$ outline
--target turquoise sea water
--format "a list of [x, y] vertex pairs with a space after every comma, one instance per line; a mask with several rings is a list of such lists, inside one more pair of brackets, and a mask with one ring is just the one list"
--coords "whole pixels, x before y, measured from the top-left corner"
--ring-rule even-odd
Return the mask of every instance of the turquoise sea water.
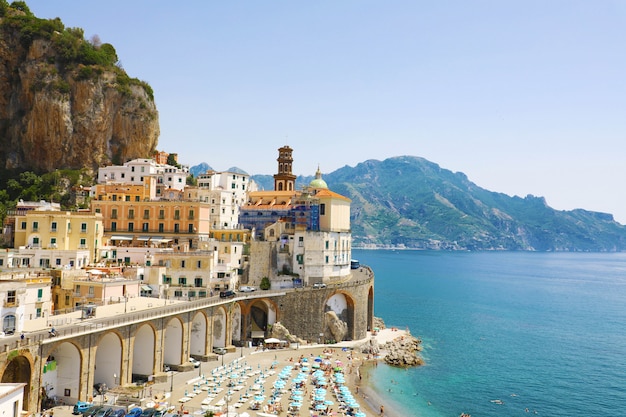
[[409, 327], [412, 334], [423, 339], [425, 366], [403, 370], [381, 365], [370, 370], [368, 377], [375, 382], [377, 394], [391, 405], [401, 408], [407, 416], [458, 416], [462, 411], [474, 416], [616, 416], [626, 414], [626, 254], [520, 253], [468, 253], [354, 250], [352, 256], [375, 271], [375, 315], [383, 318], [388, 326]]

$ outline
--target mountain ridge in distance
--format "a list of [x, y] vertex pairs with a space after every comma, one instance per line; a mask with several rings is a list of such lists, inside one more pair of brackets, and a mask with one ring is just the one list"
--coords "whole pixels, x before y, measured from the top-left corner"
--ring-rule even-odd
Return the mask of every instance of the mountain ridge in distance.
[[[547, 205], [545, 198], [529, 195], [525, 197], [513, 196], [487, 190], [470, 181], [464, 173], [453, 172], [423, 158], [412, 156], [398, 156], [382, 160], [369, 159], [352, 167], [347, 165], [323, 176], [330, 189], [351, 199], [351, 220], [353, 247], [387, 247], [429, 250], [504, 250], [613, 252], [626, 250], [626, 227], [616, 222], [611, 214], [578, 209], [566, 211], [553, 209]], [[251, 175], [261, 189], [273, 189], [273, 175]], [[314, 179], [313, 175], [296, 177], [296, 188], [300, 189]]]

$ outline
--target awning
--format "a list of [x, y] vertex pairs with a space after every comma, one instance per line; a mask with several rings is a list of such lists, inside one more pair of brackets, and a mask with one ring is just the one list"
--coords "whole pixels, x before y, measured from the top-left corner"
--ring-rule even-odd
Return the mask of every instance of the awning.
[[142, 291], [148, 292], [152, 292], [152, 288], [151, 287], [146, 285], [142, 285], [141, 288]]
[[270, 339], [266, 339], [265, 338], [264, 343], [268, 344], [266, 343], [280, 343], [281, 341], [280, 339], [274, 338], [268, 338]]
[[153, 237], [147, 236], [141, 236], [137, 238], [137, 240], [142, 241], [147, 241], [151, 239]]
[[110, 240], [126, 240], [130, 241], [134, 239], [133, 238], [132, 236], [121, 236], [115, 235], [110, 237]]

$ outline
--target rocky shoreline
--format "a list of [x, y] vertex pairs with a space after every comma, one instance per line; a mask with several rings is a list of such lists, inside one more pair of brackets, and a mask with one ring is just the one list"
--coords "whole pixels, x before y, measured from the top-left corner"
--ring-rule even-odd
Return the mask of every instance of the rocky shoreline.
[[[362, 353], [376, 357], [380, 357], [386, 363], [392, 366], [405, 367], [419, 366], [424, 364], [423, 358], [418, 354], [422, 349], [421, 340], [411, 335], [408, 330], [402, 331], [397, 337], [380, 345], [375, 337], [358, 346], [358, 350]], [[384, 322], [379, 318], [375, 318], [376, 328], [380, 330], [386, 328]], [[392, 327], [392, 332], [398, 330]]]

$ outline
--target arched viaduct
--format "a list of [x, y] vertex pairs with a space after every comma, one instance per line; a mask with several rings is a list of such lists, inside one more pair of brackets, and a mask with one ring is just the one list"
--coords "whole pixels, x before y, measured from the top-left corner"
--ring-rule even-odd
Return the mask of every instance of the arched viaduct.
[[46, 330], [31, 333], [23, 340], [16, 336], [2, 339], [4, 346], [0, 353], [0, 382], [25, 382], [23, 409], [31, 413], [40, 411], [46, 396], [54, 396], [69, 404], [92, 397], [94, 384], [106, 384], [109, 388], [148, 380], [163, 381], [167, 376], [164, 365], [180, 370], [191, 370], [190, 356], [203, 362], [218, 358], [212, 352], [214, 347], [224, 347], [231, 350], [261, 333], [265, 335], [271, 325], [280, 322], [295, 336], [313, 343], [321, 341], [326, 331], [325, 314], [331, 310], [348, 325], [345, 340], [365, 339], [373, 320], [374, 278], [369, 268], [361, 268], [361, 274], [356, 274], [347, 282], [329, 285], [323, 289], [289, 289], [241, 294], [231, 300], [209, 299], [169, 304], [167, 300], [155, 299], [155, 304], [164, 303], [146, 310], [106, 318], [77, 321], [56, 329], [59, 336], [51, 338]]

